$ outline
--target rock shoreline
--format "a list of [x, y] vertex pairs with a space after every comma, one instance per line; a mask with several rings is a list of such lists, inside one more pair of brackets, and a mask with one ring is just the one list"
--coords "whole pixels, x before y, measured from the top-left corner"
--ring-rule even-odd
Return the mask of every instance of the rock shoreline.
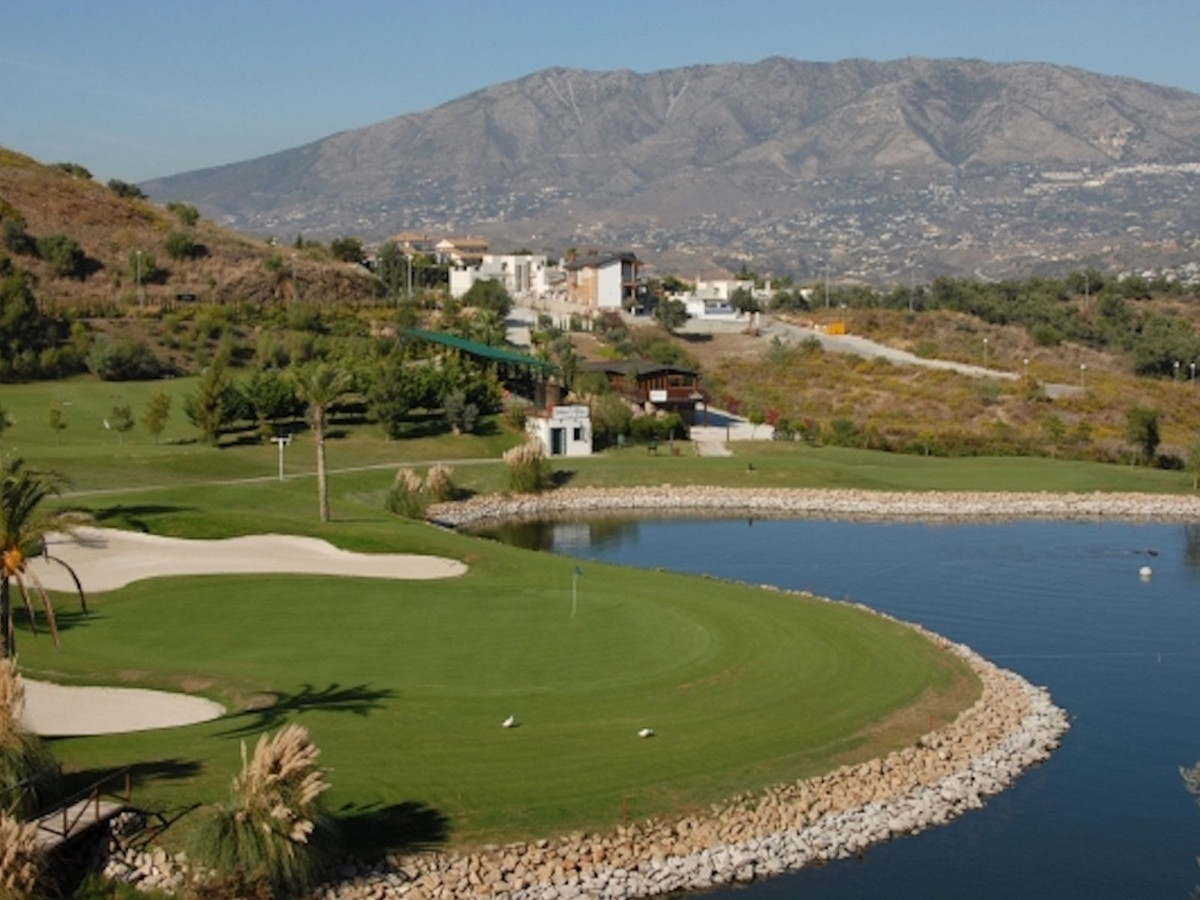
[[739, 488], [667, 485], [609, 489], [567, 488], [536, 495], [490, 495], [430, 507], [426, 515], [430, 522], [448, 527], [480, 526], [492, 522], [560, 515], [618, 513], [667, 515], [694, 512], [715, 515], [770, 515], [809, 518], [887, 519], [904, 518], [953, 521], [976, 521], [1021, 519], [1163, 521], [1200, 522], [1200, 496], [1094, 492], [1090, 493], [886, 492], [827, 489]]

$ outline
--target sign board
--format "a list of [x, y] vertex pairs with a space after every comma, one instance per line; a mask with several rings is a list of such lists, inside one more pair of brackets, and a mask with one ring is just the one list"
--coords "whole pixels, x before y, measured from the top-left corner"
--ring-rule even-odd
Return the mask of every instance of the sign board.
[[655, 403], [665, 403], [668, 399], [668, 394], [667, 390], [659, 389], [653, 389], [649, 391], [649, 401]]
[[569, 420], [588, 419], [590, 415], [589, 407], [582, 405], [570, 405], [566, 406], [553, 406], [551, 413], [553, 418], [559, 420]]

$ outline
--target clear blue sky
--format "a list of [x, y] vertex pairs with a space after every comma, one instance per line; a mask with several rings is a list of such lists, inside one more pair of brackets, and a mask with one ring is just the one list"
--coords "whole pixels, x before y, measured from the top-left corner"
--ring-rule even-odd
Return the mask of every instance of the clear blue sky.
[[997, 61], [1045, 61], [1200, 91], [1200, 0], [746, 0], [471, 0], [339, 3], [334, 0], [75, 0], [0, 0], [0, 144], [48, 162], [69, 161], [85, 165], [102, 181], [114, 176], [131, 182], [251, 158], [443, 103], [474, 90], [550, 66], [647, 71], [699, 63], [753, 62], [774, 54], [824, 62], [847, 58], [966, 57]]

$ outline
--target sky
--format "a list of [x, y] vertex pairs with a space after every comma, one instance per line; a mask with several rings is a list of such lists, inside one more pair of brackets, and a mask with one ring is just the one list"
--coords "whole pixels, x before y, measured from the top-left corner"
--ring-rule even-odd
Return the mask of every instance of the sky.
[[84, 164], [102, 182], [114, 177], [133, 182], [257, 157], [408, 113], [423, 111], [479, 89], [551, 66], [644, 72], [705, 63], [754, 62], [773, 55], [822, 62], [856, 57], [883, 60], [912, 56], [1056, 63], [1200, 92], [1200, 0], [774, 0], [421, 0], [363, 0], [349, 5], [327, 0], [0, 0], [0, 145], [46, 161]]

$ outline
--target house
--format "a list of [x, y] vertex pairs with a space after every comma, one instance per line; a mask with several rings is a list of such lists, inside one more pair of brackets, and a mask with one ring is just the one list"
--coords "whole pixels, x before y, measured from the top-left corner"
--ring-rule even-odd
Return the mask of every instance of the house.
[[388, 242], [395, 244], [400, 251], [408, 256], [419, 254], [435, 254], [438, 237], [425, 232], [411, 231], [404, 231], [388, 237]]
[[638, 275], [642, 264], [633, 252], [602, 254], [591, 253], [569, 261], [565, 264], [567, 296], [568, 302], [595, 310], [621, 310], [626, 303], [636, 303], [639, 286]]
[[599, 372], [604, 374], [610, 386], [628, 400], [649, 412], [676, 412], [689, 425], [697, 424], [707, 406], [707, 395], [701, 386], [698, 373], [688, 369], [642, 359], [632, 360], [585, 362], [579, 365], [579, 372]]
[[477, 265], [457, 266], [450, 269], [449, 276], [451, 297], [461, 298], [477, 281], [490, 279], [501, 282], [512, 299], [526, 301], [539, 301], [549, 296], [552, 272], [545, 255], [513, 254], [507, 255], [485, 254]]
[[438, 261], [453, 266], [472, 266], [481, 263], [484, 255], [488, 252], [489, 246], [486, 239], [469, 237], [447, 237], [440, 240], [435, 244], [434, 251]]
[[558, 456], [575, 457], [592, 455], [592, 426], [589, 407], [583, 405], [553, 406], [546, 410], [530, 414], [526, 420], [526, 433], [540, 443], [547, 454], [552, 457]]

